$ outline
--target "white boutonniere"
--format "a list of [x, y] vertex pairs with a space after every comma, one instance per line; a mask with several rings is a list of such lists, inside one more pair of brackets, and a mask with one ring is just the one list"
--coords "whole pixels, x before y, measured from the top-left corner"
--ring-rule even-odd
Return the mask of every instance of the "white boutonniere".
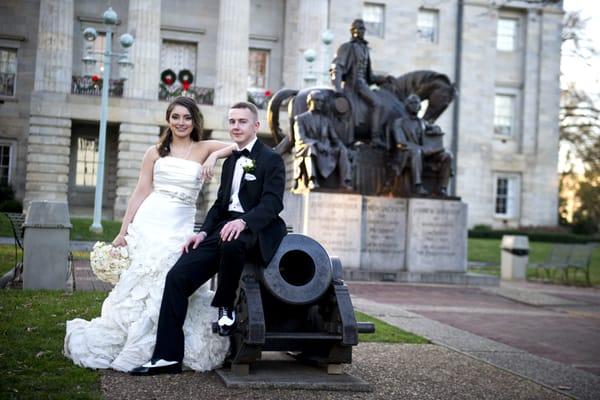
[[245, 157], [243, 157], [241, 161], [242, 168], [245, 173], [250, 174], [254, 172], [256, 168], [256, 164], [255, 160]]

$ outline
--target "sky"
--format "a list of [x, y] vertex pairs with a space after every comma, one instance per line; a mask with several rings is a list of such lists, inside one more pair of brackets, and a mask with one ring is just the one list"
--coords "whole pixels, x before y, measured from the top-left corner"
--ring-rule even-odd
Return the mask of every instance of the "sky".
[[[600, 97], [600, 55], [591, 60], [587, 63], [579, 58], [569, 55], [568, 49], [563, 49], [563, 54], [561, 62], [561, 70], [563, 73], [563, 86], [569, 82], [574, 82], [580, 88], [585, 89], [597, 98]], [[564, 0], [564, 8], [566, 12], [575, 11], [581, 11], [581, 15], [586, 21], [585, 38], [600, 52], [600, 1], [596, 0]]]
[[[573, 55], [567, 46], [563, 46], [561, 58], [561, 87], [566, 88], [570, 83], [574, 83], [577, 88], [582, 89], [595, 100], [600, 103], [600, 55], [588, 60], [583, 60], [579, 57]], [[563, 5], [565, 12], [580, 11], [580, 14], [586, 22], [584, 34], [584, 38], [587, 44], [592, 46], [600, 52], [600, 0], [564, 0]], [[559, 172], [566, 171], [571, 162], [575, 173], [580, 175], [584, 173], [583, 163], [575, 159], [571, 159], [567, 164], [567, 157], [569, 145], [562, 143], [559, 150], [559, 159], [558, 168]]]

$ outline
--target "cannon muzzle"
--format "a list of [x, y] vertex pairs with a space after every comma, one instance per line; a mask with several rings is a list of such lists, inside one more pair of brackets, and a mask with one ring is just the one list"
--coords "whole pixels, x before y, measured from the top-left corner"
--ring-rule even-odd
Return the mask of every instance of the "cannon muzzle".
[[269, 264], [262, 271], [262, 282], [275, 298], [288, 304], [301, 305], [314, 303], [326, 292], [331, 283], [333, 274], [331, 260], [326, 251], [320, 244], [310, 237], [298, 234], [287, 234]]

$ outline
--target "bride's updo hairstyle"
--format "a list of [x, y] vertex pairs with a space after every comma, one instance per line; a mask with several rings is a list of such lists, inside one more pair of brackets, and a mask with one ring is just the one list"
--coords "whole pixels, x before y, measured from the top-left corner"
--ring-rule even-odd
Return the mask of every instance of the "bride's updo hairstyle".
[[[174, 99], [167, 108], [166, 113], [166, 121], [169, 123], [171, 113], [177, 105], [185, 107], [190, 113], [192, 117], [193, 129], [191, 133], [191, 140], [197, 142], [204, 138], [203, 126], [204, 118], [195, 101], [191, 98], [182, 96]], [[157, 146], [160, 157], [164, 157], [170, 154], [170, 148], [173, 138], [173, 134], [170, 127], [168, 125], [167, 127], [160, 136]]]

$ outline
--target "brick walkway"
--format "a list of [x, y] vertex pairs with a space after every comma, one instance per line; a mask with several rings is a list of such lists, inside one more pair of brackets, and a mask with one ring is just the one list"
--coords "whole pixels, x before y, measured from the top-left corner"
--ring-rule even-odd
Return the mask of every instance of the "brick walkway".
[[[527, 283], [504, 285], [498, 289], [457, 286], [396, 284], [349, 282], [351, 295], [382, 304], [392, 305], [442, 323], [516, 348], [600, 376], [600, 347], [597, 342], [600, 335], [600, 290], [595, 288], [579, 288]], [[518, 301], [512, 298], [515, 291], [522, 295]], [[540, 297], [544, 299], [546, 304], [539, 302]]]
[[75, 290], [88, 291], [107, 291], [111, 290], [113, 286], [107, 283], [102, 282], [95, 277], [91, 270], [89, 260], [76, 260], [73, 262], [74, 268]]

